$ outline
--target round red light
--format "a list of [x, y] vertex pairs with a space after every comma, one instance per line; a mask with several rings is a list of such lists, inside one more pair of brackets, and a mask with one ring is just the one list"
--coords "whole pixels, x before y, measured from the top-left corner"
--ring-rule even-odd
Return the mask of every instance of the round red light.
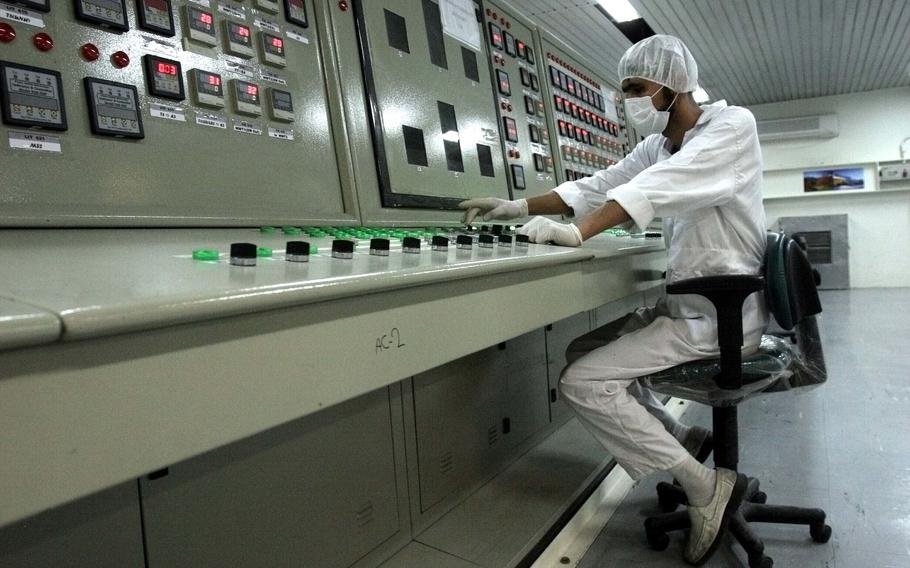
[[88, 61], [96, 61], [100, 55], [100, 51], [97, 46], [91, 43], [86, 43], [81, 46], [81, 53], [83, 58]]
[[130, 59], [127, 53], [123, 51], [117, 51], [111, 55], [111, 60], [115, 67], [119, 68], [123, 68], [127, 67], [130, 63]]
[[54, 46], [54, 42], [50, 35], [42, 32], [34, 35], [33, 38], [33, 43], [38, 50], [45, 52], [52, 50]]
[[338, 8], [343, 12], [347, 11], [349, 7], [348, 2], [345, 0], [340, 0], [338, 3]]
[[16, 37], [16, 32], [14, 28], [10, 25], [6, 23], [0, 23], [0, 42], [5, 43], [9, 43], [13, 41]]

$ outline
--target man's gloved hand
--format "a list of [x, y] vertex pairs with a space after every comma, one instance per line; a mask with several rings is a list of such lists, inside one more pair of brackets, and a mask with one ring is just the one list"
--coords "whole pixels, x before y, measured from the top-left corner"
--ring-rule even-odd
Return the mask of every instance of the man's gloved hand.
[[575, 224], [565, 224], [553, 221], [545, 217], [537, 216], [518, 230], [519, 234], [527, 235], [532, 242], [540, 244], [546, 244], [551, 241], [556, 244], [563, 246], [576, 247], [581, 245], [583, 240], [580, 231]]
[[528, 216], [528, 205], [526, 199], [520, 199], [513, 201], [490, 197], [467, 200], [458, 204], [459, 208], [467, 210], [463, 218], [464, 225], [470, 225], [478, 214], [482, 214], [482, 219], [485, 221], [496, 219], [497, 220], [508, 220]]

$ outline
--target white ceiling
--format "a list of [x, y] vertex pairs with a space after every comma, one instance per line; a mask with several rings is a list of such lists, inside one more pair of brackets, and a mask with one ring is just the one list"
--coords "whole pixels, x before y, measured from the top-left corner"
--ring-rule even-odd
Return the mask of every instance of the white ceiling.
[[[630, 0], [654, 31], [678, 36], [689, 46], [699, 64], [700, 82], [714, 99], [726, 98], [732, 104], [746, 105], [855, 92], [910, 85], [910, 0]], [[618, 59], [630, 43], [595, 6], [596, 0], [513, 0], [513, 5], [544, 27], [550, 29], [583, 54], [609, 78], [615, 76]]]

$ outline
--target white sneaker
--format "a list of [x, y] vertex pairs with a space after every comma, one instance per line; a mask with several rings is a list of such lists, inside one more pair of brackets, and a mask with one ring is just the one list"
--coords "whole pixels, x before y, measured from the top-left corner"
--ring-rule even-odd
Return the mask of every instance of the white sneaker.
[[748, 483], [748, 477], [728, 469], [718, 468], [717, 472], [714, 496], [709, 504], [703, 507], [688, 506], [688, 511], [691, 522], [691, 529], [684, 554], [685, 560], [694, 565], [700, 565], [707, 561], [721, 542], [721, 537], [731, 518], [742, 502]]

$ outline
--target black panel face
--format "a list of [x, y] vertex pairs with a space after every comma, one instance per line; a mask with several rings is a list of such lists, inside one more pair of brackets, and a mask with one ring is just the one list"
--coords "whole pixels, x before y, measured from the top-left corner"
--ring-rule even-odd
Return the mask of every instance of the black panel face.
[[92, 132], [99, 135], [139, 139], [144, 138], [144, 133], [136, 86], [87, 77], [84, 82], [89, 110], [91, 128]]
[[438, 109], [448, 170], [453, 171], [464, 172], [464, 167], [463, 158], [460, 146], [460, 140], [456, 116], [454, 106], [437, 100], [437, 105]]
[[424, 135], [421, 129], [403, 125], [402, 127], [408, 163], [414, 165], [428, 167], [428, 162]]
[[11, 0], [13, 4], [18, 4], [37, 11], [46, 12], [50, 12], [50, 0]]
[[139, 27], [145, 30], [162, 35], [170, 37], [175, 35], [171, 0], [137, 0], [137, 15]]
[[498, 89], [501, 94], [505, 96], [511, 96], [511, 90], [510, 81], [508, 73], [502, 70], [496, 70], [497, 83]]
[[510, 142], [518, 142], [518, 130], [517, 125], [515, 120], [509, 117], [503, 117], [503, 127], [505, 135], [506, 140]]
[[540, 143], [540, 131], [539, 127], [533, 124], [529, 124], [529, 134], [531, 142], [536, 143]]
[[479, 144], [476, 145], [479, 161], [481, 175], [485, 177], [495, 177], [495, 173], [492, 155], [492, 151], [490, 146]]
[[120, 31], [127, 31], [129, 28], [125, 3], [125, 0], [74, 0], [76, 15], [79, 19]]
[[489, 26], [490, 44], [495, 48], [501, 50], [503, 49], [503, 39], [502, 32], [500, 27], [490, 22]]
[[461, 52], [463, 61], [465, 77], [475, 82], [480, 82], [479, 72], [476, 53], [472, 50], [461, 46]]
[[55, 71], [0, 61], [0, 100], [2, 100], [2, 121], [6, 124], [60, 131], [67, 131], [67, 124], [61, 74]]
[[305, 2], [305, 0], [284, 0], [285, 16], [287, 21], [305, 28], [308, 27], [308, 20]]
[[513, 188], [518, 190], [522, 190], [526, 189], [526, 185], [523, 166], [516, 164], [512, 164], [511, 167], [512, 178], [513, 184]]
[[507, 32], [503, 32], [503, 41], [506, 53], [510, 56], [515, 57], [517, 54], [514, 36]]
[[389, 45], [393, 48], [406, 53], [410, 53], [406, 22], [404, 18], [386, 9], [384, 12]]
[[534, 100], [532, 97], [525, 95], [524, 97], [526, 113], [530, 115], [536, 115], [536, 105]]
[[150, 54], [143, 57], [147, 86], [149, 93], [156, 96], [179, 101], [184, 100], [185, 96], [182, 70], [180, 62], [166, 59]]
[[423, 9], [424, 19], [431, 62], [435, 65], [444, 69], [448, 69], [442, 24], [438, 4], [430, 0], [423, 0]]

